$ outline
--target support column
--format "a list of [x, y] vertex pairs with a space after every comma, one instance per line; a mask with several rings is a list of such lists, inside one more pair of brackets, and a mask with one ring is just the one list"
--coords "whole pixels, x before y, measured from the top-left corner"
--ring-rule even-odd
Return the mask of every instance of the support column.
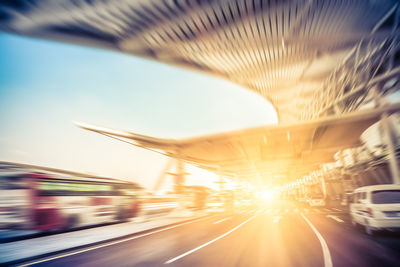
[[391, 128], [389, 122], [388, 114], [384, 113], [381, 118], [381, 122], [383, 129], [384, 135], [384, 139], [389, 155], [389, 165], [393, 184], [400, 184], [400, 175], [399, 168], [393, 141]]
[[176, 161], [176, 172], [177, 173], [173, 174], [174, 178], [174, 189], [176, 196], [177, 194], [178, 201], [178, 205], [176, 209], [169, 214], [169, 216], [174, 217], [186, 217], [191, 216], [193, 215], [193, 211], [187, 208], [190, 201], [193, 201], [193, 196], [189, 196], [192, 197], [188, 199], [188, 197], [185, 187], [185, 175], [187, 174], [185, 171], [184, 163], [182, 160], [178, 159]]
[[323, 193], [324, 197], [325, 200], [327, 196], [327, 191], [326, 184], [324, 176], [321, 176], [320, 179]]
[[221, 175], [219, 178], [219, 183], [220, 191], [223, 192], [224, 191], [224, 187], [225, 181]]
[[184, 192], [185, 176], [186, 172], [185, 174], [184, 164], [183, 161], [178, 159], [177, 162], [177, 172], [174, 177], [174, 181], [175, 193], [178, 194], [183, 194]]
[[345, 162], [343, 156], [342, 151], [339, 151], [338, 153], [339, 161], [341, 166], [340, 171], [340, 178], [342, 193], [341, 191], [342, 199], [345, 196], [347, 187], [345, 179]]

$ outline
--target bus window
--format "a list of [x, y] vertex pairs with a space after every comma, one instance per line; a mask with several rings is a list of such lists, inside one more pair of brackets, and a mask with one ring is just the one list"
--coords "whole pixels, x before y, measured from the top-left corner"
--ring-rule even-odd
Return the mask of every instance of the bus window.
[[0, 189], [3, 190], [10, 190], [23, 189], [27, 189], [28, 187], [26, 182], [25, 177], [21, 176], [15, 176], [13, 177], [0, 177]]
[[92, 184], [88, 183], [83, 183], [72, 181], [56, 181], [44, 180], [39, 182], [38, 191], [39, 189], [39, 195], [44, 196], [106, 196], [113, 195], [114, 191], [112, 186], [107, 184], [93, 183]]

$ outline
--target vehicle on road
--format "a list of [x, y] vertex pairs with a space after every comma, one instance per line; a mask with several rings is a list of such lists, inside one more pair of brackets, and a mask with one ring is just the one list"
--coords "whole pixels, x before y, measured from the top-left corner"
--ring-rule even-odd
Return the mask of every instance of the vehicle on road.
[[224, 199], [223, 195], [219, 194], [212, 194], [208, 197], [206, 207], [206, 211], [210, 213], [221, 213], [225, 211], [224, 203]]
[[120, 180], [78, 173], [35, 166], [34, 168], [19, 168], [0, 163], [1, 168], [0, 177], [0, 229], [20, 229], [45, 231], [59, 229], [69, 229], [78, 227], [126, 220], [136, 216], [140, 209], [141, 201], [139, 196], [142, 189], [138, 184]]
[[307, 202], [310, 207], [322, 207], [326, 205], [326, 203], [322, 195], [313, 195], [308, 198]]
[[361, 187], [355, 190], [353, 194], [352, 201], [350, 204], [350, 213], [351, 221], [354, 226], [360, 225], [364, 227], [367, 234], [372, 235], [379, 230], [391, 230], [400, 229], [400, 185], [390, 184], [384, 185], [376, 185]]

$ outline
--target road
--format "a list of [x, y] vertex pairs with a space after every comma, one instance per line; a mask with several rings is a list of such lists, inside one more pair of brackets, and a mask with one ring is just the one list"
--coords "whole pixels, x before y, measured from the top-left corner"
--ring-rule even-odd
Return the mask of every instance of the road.
[[383, 233], [375, 237], [369, 237], [360, 230], [355, 229], [351, 226], [346, 212], [339, 209], [329, 208], [314, 209], [289, 206], [274, 207], [266, 208], [228, 215], [221, 214], [208, 217], [181, 225], [146, 233], [129, 239], [87, 248], [38, 260], [28, 264], [38, 266], [170, 266], [308, 266], [397, 266], [400, 261], [400, 236], [392, 234]]

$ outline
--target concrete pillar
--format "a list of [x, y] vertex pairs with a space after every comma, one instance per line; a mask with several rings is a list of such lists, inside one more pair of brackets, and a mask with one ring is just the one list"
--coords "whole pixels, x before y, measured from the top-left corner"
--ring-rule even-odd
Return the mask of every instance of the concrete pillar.
[[224, 191], [224, 184], [226, 183], [224, 179], [220, 174], [219, 176], [219, 180], [215, 183], [218, 183], [219, 187], [219, 191], [222, 192]]
[[175, 192], [178, 194], [183, 194], [184, 192], [185, 176], [186, 173], [185, 172], [184, 164], [182, 160], [177, 160], [177, 172], [175, 176], [174, 175], [174, 180]]
[[322, 190], [324, 198], [325, 200], [327, 196], [327, 189], [325, 179], [322, 175], [320, 178]]
[[342, 192], [341, 193], [342, 197], [344, 197], [346, 192], [346, 187], [345, 176], [346, 178], [345, 169], [345, 162], [343, 156], [342, 151], [339, 151], [338, 155], [341, 166], [340, 173], [340, 178]]
[[389, 121], [388, 115], [389, 114], [385, 113], [381, 116], [381, 123], [383, 128], [384, 136], [384, 142], [388, 151], [389, 157], [389, 165], [393, 184], [400, 184], [400, 173], [397, 159], [394, 145], [392, 133]]

